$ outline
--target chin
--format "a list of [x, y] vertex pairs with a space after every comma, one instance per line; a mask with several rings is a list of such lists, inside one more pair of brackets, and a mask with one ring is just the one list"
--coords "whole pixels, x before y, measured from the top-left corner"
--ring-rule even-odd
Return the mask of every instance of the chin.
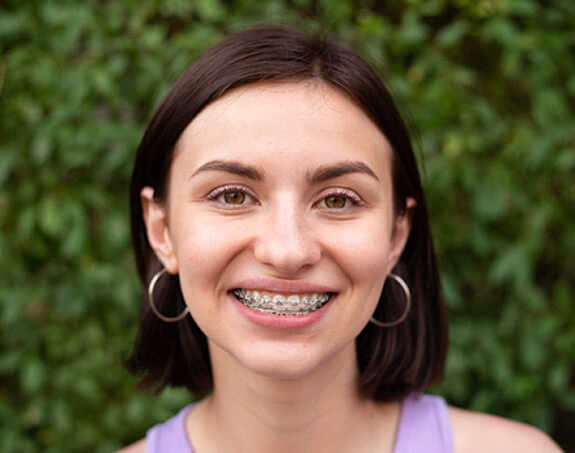
[[250, 373], [265, 378], [281, 381], [291, 381], [300, 380], [317, 374], [332, 373], [343, 368], [350, 363], [355, 363], [355, 346], [353, 342], [350, 347], [335, 348], [331, 351], [313, 347], [313, 344], [305, 343], [276, 344], [264, 344], [254, 345], [245, 351], [228, 351], [235, 359], [236, 364]]
[[317, 364], [309, 363], [304, 363], [296, 358], [292, 360], [278, 360], [268, 361], [265, 363], [257, 363], [252, 366], [247, 367], [252, 373], [264, 378], [281, 381], [293, 381], [302, 379], [313, 374], [318, 367]]

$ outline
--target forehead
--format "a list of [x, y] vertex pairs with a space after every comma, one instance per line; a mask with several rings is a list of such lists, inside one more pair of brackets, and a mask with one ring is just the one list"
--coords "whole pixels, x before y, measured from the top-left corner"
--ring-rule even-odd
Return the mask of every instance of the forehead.
[[176, 148], [176, 155], [183, 154], [188, 163], [199, 166], [209, 160], [235, 158], [260, 160], [264, 157], [304, 159], [308, 162], [336, 159], [343, 160], [358, 159], [370, 162], [375, 170], [386, 171], [391, 153], [391, 147], [387, 139], [371, 120], [349, 97], [338, 90], [322, 82], [310, 80], [301, 82], [259, 83], [236, 88], [208, 105], [194, 118], [181, 135]]

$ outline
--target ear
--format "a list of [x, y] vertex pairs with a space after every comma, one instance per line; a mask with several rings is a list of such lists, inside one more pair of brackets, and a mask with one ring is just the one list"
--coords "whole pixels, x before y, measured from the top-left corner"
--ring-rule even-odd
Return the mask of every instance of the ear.
[[169, 273], [174, 274], [178, 273], [179, 269], [168, 227], [166, 212], [166, 208], [154, 199], [154, 190], [150, 187], [144, 187], [140, 194], [145, 226], [146, 224], [147, 237], [150, 244], [156, 255]]
[[387, 274], [391, 272], [399, 260], [409, 237], [412, 225], [412, 216], [413, 210], [417, 203], [412, 197], [406, 199], [406, 209], [404, 213], [396, 217], [391, 239], [388, 265], [386, 271]]

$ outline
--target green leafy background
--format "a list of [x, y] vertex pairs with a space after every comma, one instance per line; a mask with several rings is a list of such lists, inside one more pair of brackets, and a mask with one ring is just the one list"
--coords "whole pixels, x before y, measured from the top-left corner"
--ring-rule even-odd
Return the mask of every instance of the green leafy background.
[[140, 393], [122, 365], [132, 346], [141, 296], [129, 245], [127, 187], [136, 146], [153, 109], [179, 74], [201, 51], [232, 31], [263, 20], [331, 31], [340, 35], [389, 76], [389, 84], [419, 134], [419, 146], [425, 165], [425, 179], [451, 322], [451, 349], [444, 384], [435, 390], [457, 405], [534, 423], [554, 436], [567, 451], [575, 451], [575, 304], [575, 101], [575, 3], [571, 0], [422, 0], [400, 1], [335, 0], [60, 0], [3, 0], [0, 12], [0, 452], [108, 452], [143, 436], [147, 427], [169, 416], [192, 399], [183, 390], [168, 390], [159, 399]]

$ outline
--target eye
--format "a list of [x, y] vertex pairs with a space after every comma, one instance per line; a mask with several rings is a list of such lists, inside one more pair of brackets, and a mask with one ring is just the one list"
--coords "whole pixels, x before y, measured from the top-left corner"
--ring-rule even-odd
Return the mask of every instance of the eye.
[[207, 200], [216, 202], [226, 207], [241, 207], [246, 206], [255, 202], [255, 197], [249, 193], [249, 192], [246, 188], [239, 186], [224, 186], [214, 190], [208, 194], [206, 198]]
[[244, 202], [246, 198], [246, 194], [242, 192], [237, 191], [235, 192], [228, 192], [223, 194], [223, 198], [226, 203], [229, 204], [236, 205], [240, 205]]
[[348, 201], [344, 196], [338, 195], [331, 195], [327, 197], [325, 197], [324, 202], [325, 206], [332, 209], [340, 209], [346, 206], [347, 201]]
[[330, 210], [342, 210], [365, 205], [365, 203], [355, 192], [348, 189], [333, 189], [332, 191], [319, 200], [319, 201], [316, 205], [318, 207]]

